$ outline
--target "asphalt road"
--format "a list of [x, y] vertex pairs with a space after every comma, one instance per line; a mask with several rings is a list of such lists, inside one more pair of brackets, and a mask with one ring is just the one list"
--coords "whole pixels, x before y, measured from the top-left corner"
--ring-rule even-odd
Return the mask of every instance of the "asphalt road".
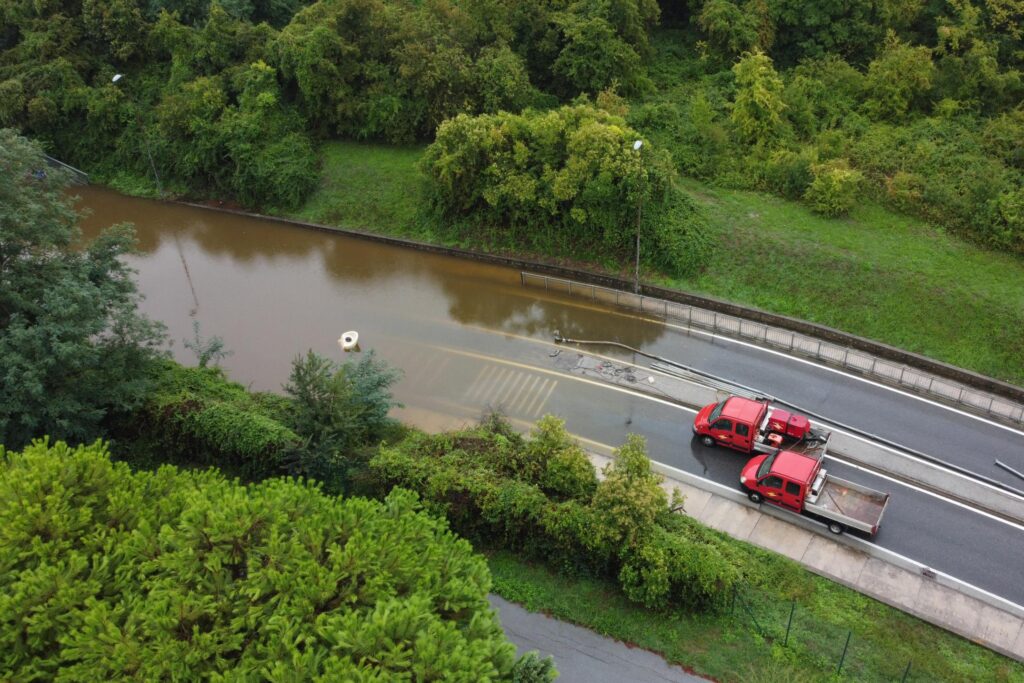
[[[407, 373], [394, 392], [409, 409], [476, 417], [490, 404], [525, 424], [550, 411], [564, 417], [570, 430], [593, 444], [620, 445], [631, 431], [646, 436], [651, 458], [734, 487], [737, 483], [742, 454], [704, 448], [691, 441], [691, 412], [604, 384], [584, 381], [558, 370], [551, 338], [555, 329], [576, 339], [613, 339], [760, 389], [862, 429], [1010, 483], [1010, 475], [990, 466], [995, 457], [1024, 470], [1024, 434], [825, 368], [607, 308], [521, 285], [516, 271], [297, 228], [167, 204], [128, 199], [106, 192], [83, 188], [93, 215], [85, 224], [87, 237], [99, 227], [127, 219], [137, 223], [142, 254], [133, 260], [143, 294], [142, 311], [167, 324], [177, 357], [187, 363], [193, 359], [180, 340], [193, 338], [192, 321], [201, 322], [203, 336], [221, 335], [233, 354], [223, 362], [231, 377], [255, 389], [277, 390], [287, 378], [291, 359], [309, 349], [340, 359], [336, 339], [344, 330], [358, 330], [364, 347]], [[1024, 530], [895, 482], [830, 462], [834, 473], [893, 494], [876, 543], [1023, 605]]]
[[[557, 372], [552, 345], [509, 335], [466, 329], [458, 346], [431, 346], [425, 333], [416, 349], [399, 350], [405, 346], [399, 339], [380, 339], [380, 345], [408, 371], [400, 390], [406, 405], [463, 415], [468, 422], [488, 407], [499, 409], [526, 424], [549, 411], [566, 419], [568, 429], [590, 441], [590, 445], [618, 446], [631, 431], [646, 436], [650, 458], [728, 486], [737, 486], [740, 469], [749, 457], [728, 449], [705, 447], [691, 436], [692, 411], [636, 393]], [[909, 486], [830, 459], [825, 462], [831, 473], [893, 494], [881, 528], [873, 542], [1019, 604], [1024, 604], [1024, 583], [1021, 579], [1024, 565], [1024, 529]], [[575, 353], [570, 349], [562, 349], [560, 356]]]
[[906, 392], [898, 391], [837, 371], [749, 345], [701, 334], [684, 335], [670, 331], [649, 345], [646, 350], [762, 390], [778, 398], [876, 435], [1021, 489], [1024, 483], [993, 464], [996, 458], [1024, 472], [1024, 433], [957, 411]]
[[706, 683], [709, 679], [690, 674], [677, 666], [670, 665], [660, 656], [643, 649], [628, 646], [619, 641], [598, 634], [592, 631], [538, 613], [530, 612], [493, 594], [489, 599], [492, 605], [498, 612], [503, 629], [508, 637], [516, 646], [520, 655], [532, 650], [544, 656], [553, 656], [559, 674], [558, 683]]

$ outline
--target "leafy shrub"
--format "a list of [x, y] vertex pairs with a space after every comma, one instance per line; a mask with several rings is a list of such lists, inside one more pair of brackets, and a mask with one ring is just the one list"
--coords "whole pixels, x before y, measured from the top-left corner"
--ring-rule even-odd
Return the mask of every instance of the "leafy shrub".
[[592, 504], [596, 517], [589, 544], [606, 552], [630, 555], [632, 550], [640, 546], [653, 528], [656, 518], [667, 509], [667, 495], [660, 485], [662, 478], [651, 471], [643, 437], [631, 433], [624, 445], [617, 450], [611, 463], [603, 471], [604, 478], [599, 484], [592, 500]]
[[289, 427], [279, 406], [273, 406], [274, 399], [251, 394], [241, 385], [227, 380], [222, 370], [216, 367], [188, 368], [168, 360], [153, 367], [151, 373], [152, 387], [140, 409], [116, 416], [111, 425], [113, 434], [118, 439], [117, 452], [140, 466], [168, 462], [189, 466], [217, 466], [250, 479], [259, 479], [284, 473], [301, 443], [299, 435]]
[[[427, 507], [447, 516], [454, 529], [483, 544], [522, 552], [561, 570], [590, 572], [618, 579], [629, 598], [650, 606], [685, 605], [703, 610], [720, 608], [738, 573], [721, 554], [715, 536], [701, 534], [699, 525], [678, 525], [668, 511], [666, 495], [645, 454], [643, 440], [633, 435], [617, 454], [617, 460], [605, 470], [605, 479], [594, 487], [592, 465], [589, 477], [582, 473], [583, 458], [578, 446], [567, 442], [562, 422], [549, 416], [540, 422], [532, 440], [512, 439], [502, 434], [508, 424], [490, 417], [485, 425], [469, 430], [433, 436], [415, 434], [392, 446], [383, 446], [369, 464], [381, 491], [397, 485], [421, 492]], [[532, 464], [527, 468], [508, 466], [508, 462]], [[536, 481], [556, 484], [544, 490]]]
[[845, 215], [856, 204], [864, 175], [859, 171], [850, 168], [846, 160], [834, 160], [813, 166], [814, 178], [804, 195], [813, 210], [826, 216], [834, 217]]
[[672, 174], [666, 152], [648, 148], [632, 149], [640, 135], [628, 127], [623, 119], [584, 103], [547, 112], [528, 111], [520, 116], [506, 113], [473, 117], [461, 115], [440, 125], [435, 142], [427, 150], [421, 164], [428, 178], [428, 199], [439, 230], [460, 238], [489, 239], [502, 245], [577, 256], [632, 254], [638, 204], [643, 201], [645, 210], [656, 211], [665, 200]]
[[522, 656], [513, 667], [512, 678], [513, 683], [551, 683], [557, 679], [558, 673], [551, 658], [541, 658], [536, 652], [529, 652]]
[[740, 139], [747, 144], [771, 147], [786, 133], [787, 121], [784, 116], [786, 106], [783, 96], [783, 83], [774, 68], [771, 58], [759, 51], [745, 53], [732, 69], [736, 79], [736, 92], [730, 119]]
[[694, 274], [703, 268], [710, 254], [711, 243], [706, 219], [692, 199], [681, 189], [672, 187], [664, 205], [655, 208], [655, 214], [653, 218], [655, 235], [653, 254], [643, 257], [644, 261], [650, 262], [661, 272], [674, 277], [683, 277]]
[[104, 680], [301, 679], [374, 680], [454, 678], [462, 680], [513, 680], [516, 671], [542, 677], [545, 668], [533, 660], [515, 667], [515, 647], [508, 643], [487, 600], [490, 578], [486, 563], [440, 521], [421, 512], [414, 493], [395, 490], [382, 502], [327, 497], [310, 484], [277, 479], [246, 488], [215, 473], [178, 471], [170, 467], [133, 474], [125, 464], [112, 464], [101, 445], [72, 449], [63, 444], [36, 443], [20, 454], [0, 451], [0, 528], [5, 529], [0, 542], [0, 638], [0, 677], [11, 680]]
[[377, 359], [371, 350], [356, 361], [338, 364], [310, 350], [306, 356], [294, 359], [289, 381], [283, 388], [293, 400], [288, 422], [306, 443], [297, 453], [297, 462], [293, 464], [292, 471], [317, 478], [333, 491], [345, 490], [357, 449], [377, 441], [395, 424], [388, 416], [389, 409], [399, 405], [391, 396], [389, 389], [401, 373]]
[[987, 151], [995, 155], [1008, 165], [1024, 171], [1024, 108], [1019, 108], [992, 119], [986, 124], [981, 135], [982, 142]]
[[919, 209], [923, 201], [926, 186], [926, 182], [919, 174], [903, 171], [898, 171], [886, 182], [886, 196], [891, 204], [904, 211], [913, 211]]
[[[597, 478], [593, 467], [586, 455], [577, 443], [570, 438], [566, 430], [564, 421], [552, 415], [545, 415], [535, 425], [525, 449], [534, 459], [543, 463], [543, 469], [538, 478], [538, 483], [545, 492], [556, 497], [569, 498], [589, 499], [597, 488]], [[522, 476], [519, 472], [512, 476]]]
[[764, 177], [767, 188], [773, 192], [789, 199], [798, 199], [803, 196], [814, 179], [814, 173], [812, 167], [816, 161], [813, 151], [805, 149], [799, 152], [790, 150], [779, 150], [772, 153], [764, 164]]
[[870, 63], [865, 81], [865, 91], [868, 95], [863, 106], [870, 116], [877, 119], [899, 120], [907, 115], [912, 105], [930, 89], [935, 71], [930, 50], [925, 46], [913, 47], [901, 42], [891, 30], [879, 56]]

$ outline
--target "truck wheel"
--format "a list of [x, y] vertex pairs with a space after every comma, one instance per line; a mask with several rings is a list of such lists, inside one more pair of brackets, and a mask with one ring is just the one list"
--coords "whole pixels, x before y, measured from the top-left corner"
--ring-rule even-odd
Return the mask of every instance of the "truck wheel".
[[710, 436], [705, 435], [701, 439], [702, 444], [707, 447], [714, 447], [716, 444], [715, 440]]
[[833, 521], [828, 524], [828, 528], [831, 533], [838, 535], [842, 534], [845, 530], [845, 527], [840, 522]]
[[747, 494], [750, 501], [756, 504], [761, 504], [764, 500], [763, 495], [756, 491], [751, 491]]

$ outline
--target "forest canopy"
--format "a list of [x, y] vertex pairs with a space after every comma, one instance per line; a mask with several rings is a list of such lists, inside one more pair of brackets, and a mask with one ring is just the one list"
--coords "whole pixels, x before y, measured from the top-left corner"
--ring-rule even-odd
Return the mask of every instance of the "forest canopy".
[[866, 196], [933, 221], [993, 247], [1024, 252], [1024, 109], [1024, 2], [1020, 0], [941, 0], [927, 4], [900, 0], [693, 0], [683, 3], [642, 0], [551, 0], [537, 4], [510, 0], [319, 0], [136, 0], [35, 2], [15, 0], [0, 7], [0, 123], [44, 142], [53, 153], [119, 187], [234, 199], [248, 206], [286, 210], [300, 205], [318, 183], [316, 145], [325, 138], [431, 143], [442, 124], [457, 117], [545, 111], [606, 93], [625, 98], [620, 113], [651, 144], [669, 151], [678, 172], [720, 185], [769, 191], [800, 200], [829, 215], [841, 215]]

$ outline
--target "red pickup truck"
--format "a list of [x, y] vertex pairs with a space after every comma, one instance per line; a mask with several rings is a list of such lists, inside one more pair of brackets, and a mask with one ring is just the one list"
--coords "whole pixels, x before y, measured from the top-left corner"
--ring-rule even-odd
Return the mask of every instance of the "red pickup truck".
[[749, 453], [762, 453], [750, 459], [741, 471], [740, 483], [751, 501], [758, 504], [767, 501], [797, 513], [807, 513], [824, 521], [833, 533], [839, 534], [849, 528], [873, 535], [877, 532], [889, 500], [889, 495], [831, 475], [822, 466], [830, 434], [812, 429], [806, 417], [771, 408], [768, 402], [733, 396], [721, 402], [706, 406], [698, 412], [693, 429], [705, 445], [724, 445]]
[[773, 452], [780, 448], [817, 457], [823, 457], [831, 433], [812, 429], [807, 417], [777, 408], [772, 408], [767, 400], [754, 400], [736, 396], [732, 396], [721, 402], [707, 405], [698, 412], [692, 428], [706, 446], [723, 445], [748, 453], [757, 452]]

